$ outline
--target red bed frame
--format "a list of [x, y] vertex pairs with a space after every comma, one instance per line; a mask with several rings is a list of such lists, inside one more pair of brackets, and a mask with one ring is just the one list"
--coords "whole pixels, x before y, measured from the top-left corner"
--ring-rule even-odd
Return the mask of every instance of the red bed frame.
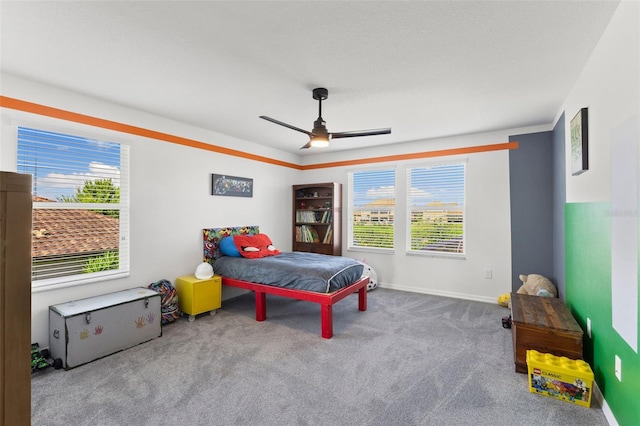
[[[370, 277], [362, 277], [357, 281], [345, 287], [331, 293], [321, 293], [280, 287], [244, 281], [222, 276], [222, 285], [254, 291], [255, 296], [256, 321], [266, 321], [266, 294], [269, 294], [321, 304], [321, 336], [328, 339], [333, 336], [333, 324], [332, 305], [354, 293], [358, 292], [358, 311], [367, 311], [367, 286]], [[212, 263], [219, 255], [219, 243], [222, 238], [234, 235], [259, 234], [259, 226], [254, 225], [250, 226], [216, 228], [203, 228], [203, 247], [204, 261]]]
[[227, 286], [240, 288], [254, 291], [255, 295], [255, 299], [256, 321], [262, 321], [266, 320], [266, 294], [270, 294], [305, 301], [321, 304], [321, 333], [322, 337], [328, 339], [333, 336], [333, 323], [332, 306], [339, 301], [356, 292], [358, 293], [358, 307], [359, 311], [366, 311], [367, 307], [367, 285], [369, 282], [369, 277], [364, 277], [346, 287], [331, 293], [322, 293], [264, 285], [225, 277], [222, 277], [222, 284]]

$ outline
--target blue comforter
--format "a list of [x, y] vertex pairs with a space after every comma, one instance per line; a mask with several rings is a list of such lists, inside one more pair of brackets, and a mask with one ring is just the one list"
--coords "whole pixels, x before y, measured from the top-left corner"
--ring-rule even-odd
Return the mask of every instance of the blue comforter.
[[357, 261], [351, 258], [304, 252], [284, 252], [278, 255], [255, 259], [250, 259], [238, 257], [223, 256], [215, 260], [213, 267], [215, 274], [245, 281], [295, 289], [327, 293], [343, 288], [356, 281], [362, 276], [363, 265]]

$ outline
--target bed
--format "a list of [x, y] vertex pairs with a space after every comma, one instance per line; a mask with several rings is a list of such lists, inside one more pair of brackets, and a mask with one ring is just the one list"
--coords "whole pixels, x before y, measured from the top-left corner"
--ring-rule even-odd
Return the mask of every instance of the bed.
[[203, 229], [203, 239], [204, 261], [212, 264], [215, 274], [222, 276], [222, 285], [254, 291], [255, 297], [255, 314], [257, 322], [266, 320], [266, 295], [270, 294], [319, 304], [321, 309], [321, 337], [328, 339], [333, 337], [333, 317], [332, 306], [349, 295], [358, 294], [358, 311], [367, 311], [367, 291], [368, 277], [362, 277], [362, 264], [350, 258], [302, 252], [283, 252], [276, 255], [257, 258], [251, 258], [224, 256], [219, 248], [222, 240], [227, 237], [258, 235], [259, 226], [246, 226], [244, 227], [209, 228]]

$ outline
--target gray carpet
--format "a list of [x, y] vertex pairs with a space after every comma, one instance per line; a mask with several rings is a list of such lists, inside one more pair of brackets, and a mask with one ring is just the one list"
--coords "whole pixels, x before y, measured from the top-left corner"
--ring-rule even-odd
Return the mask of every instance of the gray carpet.
[[607, 425], [604, 415], [594, 398], [591, 409], [529, 393], [526, 375], [514, 373], [511, 332], [501, 326], [501, 317], [509, 314], [507, 309], [496, 305], [377, 288], [368, 294], [368, 311], [358, 312], [356, 294], [334, 305], [334, 338], [321, 339], [319, 305], [268, 296], [266, 322], [255, 322], [252, 294], [224, 302], [216, 316], [202, 315], [190, 324], [185, 318], [164, 327], [162, 337], [68, 371], [49, 369], [32, 375], [32, 425], [464, 425]]

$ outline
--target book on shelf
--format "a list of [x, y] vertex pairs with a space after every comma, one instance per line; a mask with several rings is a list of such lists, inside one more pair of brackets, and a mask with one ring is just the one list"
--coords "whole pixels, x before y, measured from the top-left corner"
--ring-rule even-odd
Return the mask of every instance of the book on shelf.
[[314, 226], [301, 225], [296, 227], [296, 241], [303, 242], [312, 243], [316, 243], [321, 242], [317, 231]]
[[332, 212], [328, 210], [296, 210], [296, 222], [305, 223], [331, 223], [332, 217]]
[[323, 213], [321, 220], [321, 223], [331, 223], [332, 217], [332, 212], [328, 210], [325, 210]]
[[332, 227], [333, 226], [329, 225], [326, 230], [325, 235], [323, 241], [324, 244], [328, 244], [332, 242]]

